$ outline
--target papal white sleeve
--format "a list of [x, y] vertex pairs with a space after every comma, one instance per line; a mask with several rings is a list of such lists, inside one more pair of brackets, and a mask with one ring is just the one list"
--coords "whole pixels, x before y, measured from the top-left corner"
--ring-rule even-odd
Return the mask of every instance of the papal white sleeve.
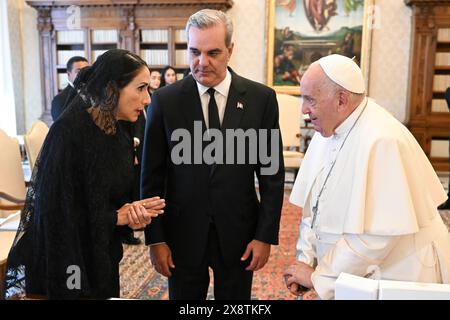
[[315, 290], [322, 299], [333, 299], [335, 290], [335, 282], [340, 273], [344, 272], [359, 276], [365, 276], [368, 272], [370, 266], [379, 266], [395, 245], [400, 237], [396, 236], [357, 235], [355, 234], [344, 234], [337, 242], [324, 256], [319, 262], [311, 277]]
[[314, 268], [317, 263], [315, 243], [316, 239], [314, 230], [311, 229], [311, 217], [306, 217], [301, 219], [302, 220], [299, 226], [299, 235], [296, 247], [296, 254], [297, 260], [309, 265]]

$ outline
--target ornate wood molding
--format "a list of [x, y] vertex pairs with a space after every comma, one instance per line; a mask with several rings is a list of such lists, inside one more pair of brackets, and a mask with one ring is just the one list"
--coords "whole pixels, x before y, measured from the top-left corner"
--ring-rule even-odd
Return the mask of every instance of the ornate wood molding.
[[120, 13], [123, 19], [123, 25], [119, 31], [120, 42], [121, 48], [126, 48], [131, 51], [136, 51], [136, 47], [135, 45], [139, 38], [139, 33], [135, 32], [136, 28], [135, 17], [135, 6], [125, 6], [121, 8]]
[[39, 7], [38, 9], [37, 7], [38, 14], [37, 23], [37, 27], [39, 32], [51, 32], [53, 29], [53, 27], [51, 15], [51, 8], [47, 7]]
[[184, 0], [61, 0], [57, 1], [41, 0], [27, 0], [26, 2], [33, 7], [65, 7], [73, 5], [82, 6], [120, 6], [124, 5], [143, 6], [199, 6], [227, 10], [233, 6], [233, 0], [210, 0], [206, 1]]
[[55, 55], [52, 44], [55, 36], [54, 27], [51, 14], [51, 7], [37, 7], [38, 14], [37, 23], [37, 28], [39, 32], [40, 54], [43, 56], [48, 57], [48, 60], [41, 64], [40, 68], [41, 72], [41, 82], [44, 88], [43, 93], [43, 104], [42, 113], [40, 119], [47, 123], [51, 123], [50, 108], [51, 101], [55, 93], [55, 87], [51, 84], [55, 81], [52, 65], [55, 60]]
[[[113, 29], [118, 31], [119, 38], [117, 44], [118, 48], [126, 49], [139, 54], [140, 48], [140, 29], [168, 29], [168, 40], [169, 64], [176, 64], [175, 53], [177, 48], [174, 42], [174, 30], [183, 29], [189, 16], [202, 8], [208, 8], [226, 11], [232, 7], [234, 0], [51, 0], [26, 0], [27, 4], [38, 11], [37, 27], [39, 31], [41, 59], [41, 76], [43, 103], [41, 119], [50, 125], [51, 121], [50, 112], [52, 99], [58, 92], [58, 74], [62, 74], [60, 66], [58, 69], [57, 32], [70, 29], [67, 25], [73, 15], [66, 10], [72, 5], [77, 6], [78, 29], [82, 29], [85, 34], [83, 49], [88, 60], [92, 58], [93, 50], [103, 50], [103, 48], [94, 49], [91, 40], [91, 30]], [[68, 44], [69, 48], [74, 44]]]
[[121, 14], [124, 18], [126, 25], [125, 29], [128, 30], [134, 30], [136, 29], [135, 20], [135, 11], [134, 13], [135, 8], [132, 6], [126, 6], [122, 8], [121, 9]]
[[443, 5], [448, 5], [450, 4], [450, 0], [404, 0], [406, 5], [411, 6], [424, 6]]

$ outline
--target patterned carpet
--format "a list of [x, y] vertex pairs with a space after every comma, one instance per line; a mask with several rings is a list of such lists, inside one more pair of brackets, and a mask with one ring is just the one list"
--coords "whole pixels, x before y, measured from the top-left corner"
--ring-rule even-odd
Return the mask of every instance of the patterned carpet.
[[[301, 214], [300, 209], [292, 205], [288, 201], [290, 187], [287, 186], [285, 193], [281, 222], [279, 246], [272, 246], [271, 256], [267, 265], [261, 270], [255, 273], [253, 282], [252, 299], [259, 300], [294, 300], [294, 297], [287, 292], [282, 279], [282, 275], [286, 267], [290, 265], [295, 259], [295, 245], [297, 240], [298, 226]], [[147, 247], [143, 245], [133, 246], [124, 245], [124, 257], [120, 265], [121, 283], [121, 298], [138, 299], [164, 300], [168, 299], [168, 292], [166, 279], [153, 270], [150, 264]], [[440, 212], [446, 225], [450, 228], [450, 210], [444, 210]], [[448, 185], [448, 174], [444, 174], [439, 176], [446, 189]], [[209, 300], [213, 298], [212, 289], [211, 285], [208, 296]], [[143, 241], [143, 232], [136, 232], [135, 235], [140, 237]]]
[[[264, 268], [254, 274], [252, 295], [252, 299], [259, 300], [259, 299], [268, 300], [291, 299], [295, 298], [287, 292], [283, 284], [282, 275], [284, 271], [295, 259], [295, 246], [300, 218], [300, 209], [288, 203], [288, 196], [285, 196], [282, 213], [279, 242], [280, 240], [280, 246], [272, 246], [270, 260]], [[151, 267], [148, 255], [148, 249], [143, 245], [134, 246], [124, 245], [124, 257], [120, 265], [121, 281], [121, 298], [144, 299], [168, 299], [167, 279], [161, 276]], [[213, 298], [212, 285], [208, 295], [209, 300]], [[135, 235], [143, 239], [143, 232], [136, 232]], [[211, 274], [211, 285], [214, 280]]]

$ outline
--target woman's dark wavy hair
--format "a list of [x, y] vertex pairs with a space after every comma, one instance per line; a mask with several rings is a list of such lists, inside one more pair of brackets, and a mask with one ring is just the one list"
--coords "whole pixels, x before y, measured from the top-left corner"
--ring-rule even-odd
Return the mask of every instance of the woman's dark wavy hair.
[[173, 70], [176, 74], [176, 71], [174, 67], [167, 65], [169, 66], [164, 67], [161, 72], [160, 88], [164, 87], [165, 85], [166, 87], [165, 75], [168, 70]]
[[116, 129], [116, 120], [115, 116], [117, 112], [120, 90], [129, 84], [143, 67], [149, 68], [147, 63], [139, 56], [129, 51], [121, 49], [112, 49], [99, 56], [93, 65], [82, 69], [75, 80], [74, 85], [77, 90], [83, 96], [89, 100], [92, 107], [88, 109], [92, 116], [95, 123], [107, 134], [114, 134]]

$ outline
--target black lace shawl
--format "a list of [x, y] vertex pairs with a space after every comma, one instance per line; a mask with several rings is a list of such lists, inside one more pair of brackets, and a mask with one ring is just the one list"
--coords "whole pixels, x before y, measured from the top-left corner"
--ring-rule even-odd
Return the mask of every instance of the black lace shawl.
[[[78, 94], [68, 110], [51, 126], [34, 169], [19, 227], [13, 246], [8, 256], [5, 289], [5, 298], [11, 298], [23, 293], [41, 295], [53, 299], [106, 298], [119, 295], [119, 284], [118, 265], [122, 256], [122, 247], [120, 239], [120, 228], [116, 227], [117, 217], [116, 210], [126, 203], [132, 201], [132, 192], [134, 183], [132, 139], [128, 132], [117, 123], [117, 132], [113, 135], [108, 135], [95, 125], [86, 109], [90, 104]], [[73, 268], [80, 268], [80, 288], [73, 288], [74, 282], [68, 278], [75, 273]]]

